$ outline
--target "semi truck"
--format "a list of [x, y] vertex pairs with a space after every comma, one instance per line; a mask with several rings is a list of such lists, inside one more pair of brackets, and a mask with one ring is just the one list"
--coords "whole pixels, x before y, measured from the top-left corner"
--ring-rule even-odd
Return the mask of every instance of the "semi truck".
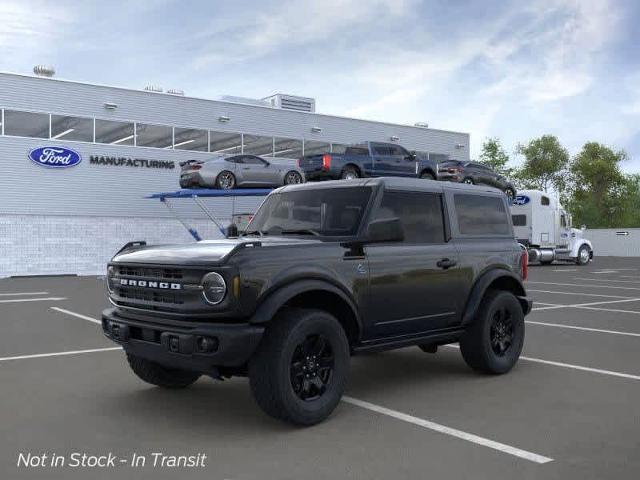
[[593, 260], [594, 251], [591, 242], [584, 237], [585, 225], [579, 229], [573, 228], [571, 215], [564, 209], [557, 199], [545, 192], [536, 190], [525, 190], [519, 192], [512, 203], [511, 208], [512, 220], [517, 240], [528, 250], [530, 263], [551, 264], [554, 260], [574, 262], [579, 265], [585, 265]]

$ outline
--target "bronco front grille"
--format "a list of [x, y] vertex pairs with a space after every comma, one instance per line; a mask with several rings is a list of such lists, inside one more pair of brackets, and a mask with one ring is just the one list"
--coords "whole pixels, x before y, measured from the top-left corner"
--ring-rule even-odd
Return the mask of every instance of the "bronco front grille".
[[209, 272], [196, 268], [183, 268], [161, 267], [149, 265], [122, 265], [114, 264], [110, 270], [109, 284], [111, 300], [117, 305], [126, 308], [132, 308], [172, 314], [189, 314], [207, 311], [208, 307], [202, 296], [201, 282], [203, 275]]

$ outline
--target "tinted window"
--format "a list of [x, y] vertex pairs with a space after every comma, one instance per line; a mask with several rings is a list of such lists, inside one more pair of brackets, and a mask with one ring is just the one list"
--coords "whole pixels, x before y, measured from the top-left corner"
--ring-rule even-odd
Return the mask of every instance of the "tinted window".
[[409, 154], [403, 147], [394, 145], [387, 146], [391, 155], [404, 157], [409, 155]]
[[399, 217], [403, 227], [406, 243], [432, 244], [444, 242], [445, 237], [441, 195], [436, 194], [412, 192], [402, 192], [386, 191], [380, 206], [373, 216], [377, 219]]
[[351, 146], [346, 148], [345, 154], [348, 155], [362, 155], [367, 156], [369, 155], [369, 151], [367, 146]]
[[455, 206], [460, 233], [466, 235], [508, 235], [512, 233], [510, 227], [506, 210], [503, 199], [498, 197], [456, 194], [454, 196]]
[[331, 146], [331, 153], [341, 154], [345, 153], [345, 151], [347, 147], [347, 145], [342, 144], [332, 143]]
[[550, 205], [550, 201], [548, 197], [544, 196], [542, 196], [541, 199], [541, 205], [546, 206]]
[[28, 137], [43, 138], [49, 138], [49, 115], [45, 114], [8, 110], [4, 110], [4, 135]]
[[373, 145], [372, 148], [374, 154], [379, 155], [390, 155], [390, 148], [385, 145]]
[[265, 164], [264, 160], [254, 156], [246, 156], [242, 157], [242, 162], [238, 162], [240, 163], [256, 165], [263, 165]]
[[514, 226], [526, 226], [526, 215], [521, 214], [519, 215], [512, 215], [512, 222]]
[[241, 156], [233, 156], [235, 157], [231, 157], [225, 158], [226, 163], [227, 162], [240, 164], [245, 162], [243, 162], [243, 157]]
[[51, 138], [54, 139], [71, 140], [89, 142], [93, 142], [93, 119], [67, 116], [52, 115], [51, 122]]
[[371, 187], [351, 187], [346, 188], [299, 190], [269, 195], [247, 228], [247, 232], [258, 231], [268, 235], [291, 234], [311, 234], [307, 230], [312, 230], [323, 236], [352, 236], [356, 234], [372, 192]]

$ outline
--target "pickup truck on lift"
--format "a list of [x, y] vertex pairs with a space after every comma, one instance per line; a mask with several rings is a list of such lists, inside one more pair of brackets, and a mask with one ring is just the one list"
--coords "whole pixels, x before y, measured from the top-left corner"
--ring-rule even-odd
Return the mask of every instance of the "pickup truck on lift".
[[299, 161], [299, 167], [304, 170], [306, 181], [346, 179], [353, 179], [365, 177], [374, 177], [389, 176], [419, 178], [435, 180], [438, 176], [438, 164], [428, 153], [410, 152], [403, 147], [394, 143], [364, 142], [364, 143], [348, 146], [343, 154], [329, 153], [303, 156]]

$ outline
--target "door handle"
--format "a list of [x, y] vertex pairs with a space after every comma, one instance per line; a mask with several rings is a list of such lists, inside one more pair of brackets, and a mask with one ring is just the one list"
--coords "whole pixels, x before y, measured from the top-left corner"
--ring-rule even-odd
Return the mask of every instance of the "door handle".
[[437, 262], [437, 267], [441, 268], [445, 270], [454, 266], [457, 265], [457, 262], [448, 258], [445, 258]]

